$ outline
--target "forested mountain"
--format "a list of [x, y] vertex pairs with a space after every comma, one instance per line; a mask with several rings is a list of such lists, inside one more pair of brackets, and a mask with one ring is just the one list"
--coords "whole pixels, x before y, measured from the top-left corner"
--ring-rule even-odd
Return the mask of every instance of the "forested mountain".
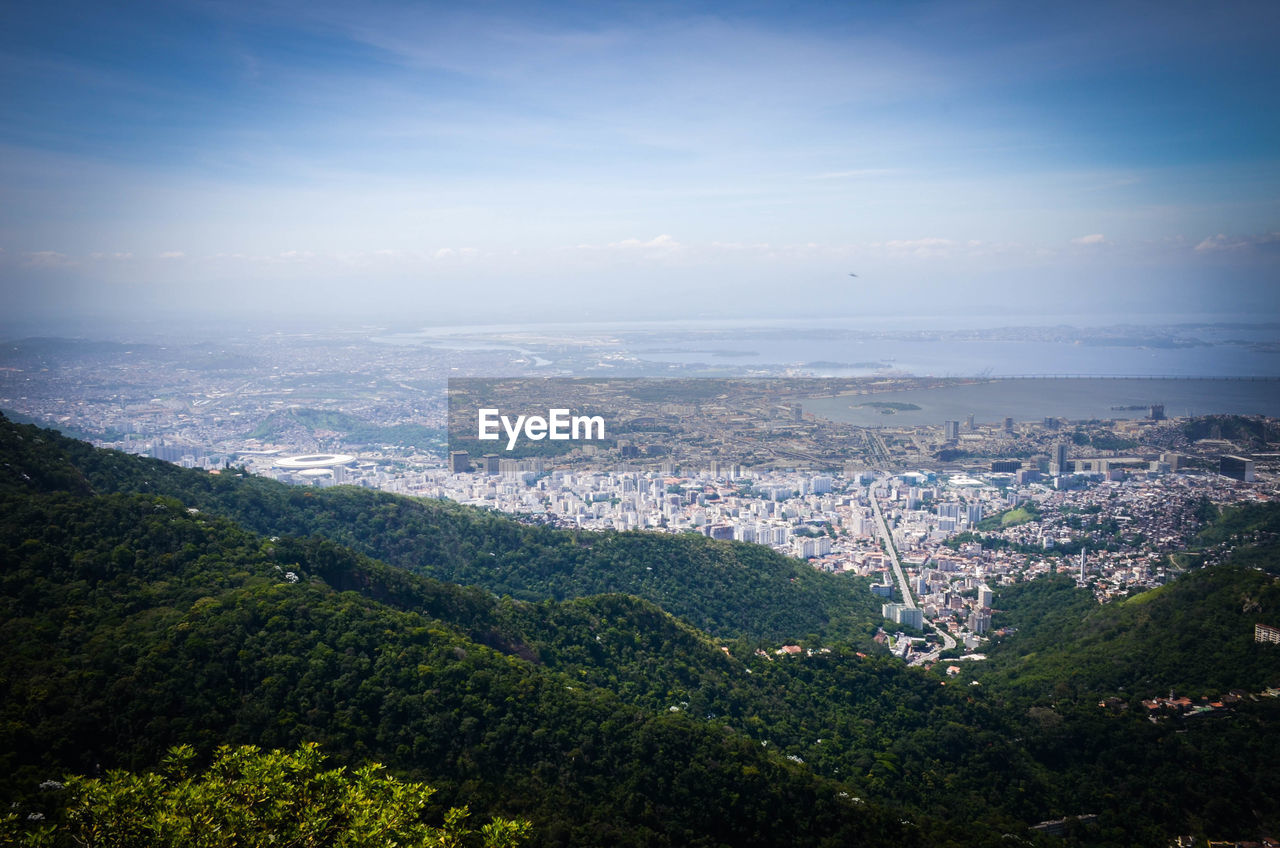
[[563, 599], [617, 591], [645, 598], [702, 629], [719, 636], [785, 640], [814, 635], [869, 643], [880, 620], [878, 603], [865, 590], [865, 582], [821, 573], [760, 545], [713, 541], [697, 535], [670, 536], [639, 532], [617, 533], [574, 532], [523, 525], [497, 514], [442, 501], [428, 501], [352, 487], [317, 490], [292, 487], [263, 478], [194, 472], [160, 461], [95, 449], [84, 443], [59, 438], [57, 447], [37, 445], [29, 469], [10, 468], [0, 486], [26, 482], [19, 475], [28, 474], [30, 485], [64, 487], [101, 494], [126, 492], [173, 496], [190, 506], [231, 518], [246, 528], [267, 535], [320, 536], [381, 560], [436, 579], [485, 588], [497, 594], [526, 600]]
[[[360, 560], [322, 543], [281, 546], [169, 500], [133, 494], [78, 498], [55, 495], [5, 502], [2, 671], [6, 687], [0, 733], [0, 785], [11, 795], [67, 770], [88, 774], [100, 767], [146, 767], [179, 742], [207, 751], [223, 743], [289, 748], [309, 740], [350, 762], [378, 759], [441, 788], [441, 802], [525, 816], [542, 825], [542, 839], [580, 844], [693, 844], [712, 835], [731, 844], [818, 844], [821, 837], [857, 838], [898, 820], [838, 798], [838, 789], [740, 734], [677, 714], [641, 710], [614, 695], [472, 641], [450, 623], [329, 586], [319, 575]], [[420, 595], [441, 610], [455, 604], [474, 625], [477, 605], [413, 578], [396, 600], [407, 607]]]
[[[1176, 581], [1110, 604], [1096, 605], [1089, 590], [1076, 588], [1073, 578], [1063, 575], [1002, 588], [993, 602], [998, 610], [992, 625], [1015, 627], [1015, 635], [997, 642], [988, 652], [991, 660], [981, 668], [983, 682], [1034, 700], [1060, 697], [1095, 698], [1118, 692], [1137, 698], [1149, 698], [1177, 690], [1180, 694], [1217, 696], [1236, 688], [1255, 691], [1276, 684], [1276, 653], [1254, 642], [1254, 623], [1280, 626], [1280, 582], [1267, 572], [1231, 563], [1191, 571]], [[1273, 552], [1264, 557], [1272, 566], [1280, 566]]]
[[[1151, 719], [1139, 699], [1175, 685], [1196, 696], [1280, 684], [1280, 650], [1251, 642], [1252, 624], [1276, 612], [1276, 582], [1258, 570], [1228, 564], [1192, 572], [1164, 589], [1101, 608], [1066, 582], [1042, 581], [1003, 589], [996, 606], [1017, 632], [995, 648], [989, 670], [968, 662], [961, 678], [920, 671], [863, 648], [865, 589], [752, 547], [662, 535], [574, 534], [522, 526], [492, 513], [353, 490], [305, 491], [235, 474], [211, 475], [90, 448], [53, 433], [0, 421], [0, 799], [43, 811], [52, 802], [34, 787], [67, 772], [155, 768], [173, 744], [189, 743], [206, 759], [220, 743], [290, 749], [315, 741], [340, 764], [385, 763], [396, 775], [438, 786], [432, 811], [466, 803], [481, 820], [497, 815], [527, 818], [534, 845], [987, 845], [1009, 834], [1032, 843], [1058, 843], [1026, 828], [1042, 820], [1097, 813], [1095, 823], [1068, 825], [1067, 841], [1084, 845], [1163, 845], [1178, 832], [1247, 837], [1280, 830], [1280, 702], [1249, 696], [1209, 715]], [[520, 597], [442, 582], [423, 574], [474, 574], [499, 583], [505, 567], [525, 581]], [[1275, 562], [1275, 549], [1253, 530], [1249, 561]], [[617, 583], [656, 571], [646, 598]], [[804, 646], [798, 656], [773, 654], [784, 639]]]

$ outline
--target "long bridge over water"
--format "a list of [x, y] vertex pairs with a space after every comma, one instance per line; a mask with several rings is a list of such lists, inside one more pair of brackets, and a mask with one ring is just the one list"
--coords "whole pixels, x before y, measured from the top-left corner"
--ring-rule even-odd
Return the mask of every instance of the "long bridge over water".
[[1043, 373], [1039, 374], [984, 375], [970, 379], [986, 381], [1009, 380], [1119, 380], [1142, 381], [1230, 381], [1253, 382], [1280, 381], [1280, 376], [1198, 376], [1176, 375], [1119, 375]]

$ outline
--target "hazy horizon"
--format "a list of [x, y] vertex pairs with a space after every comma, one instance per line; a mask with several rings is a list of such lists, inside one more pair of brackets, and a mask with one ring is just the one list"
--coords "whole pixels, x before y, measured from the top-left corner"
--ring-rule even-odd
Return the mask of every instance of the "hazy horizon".
[[968, 331], [1059, 329], [1084, 332], [1131, 329], [1156, 332], [1235, 327], [1255, 332], [1280, 334], [1280, 321], [1276, 317], [1234, 313], [1169, 314], [1165, 313], [1016, 315], [981, 313], [920, 314], [804, 315], [765, 318], [694, 315], [675, 318], [616, 317], [603, 320], [539, 319], [479, 322], [482, 316], [461, 314], [454, 320], [428, 315], [420, 319], [401, 315], [315, 315], [251, 314], [240, 316], [156, 312], [144, 315], [102, 317], [70, 314], [51, 316], [0, 317], [0, 342], [42, 338], [95, 341], [161, 341], [210, 342], [229, 335], [241, 338], [274, 335], [358, 336], [373, 339], [447, 339], [458, 335], [493, 339], [504, 335], [534, 333], [548, 339], [559, 336], [566, 340], [604, 333], [688, 332], [794, 329], [808, 333], [824, 330], [865, 330], [874, 335], [900, 333], [962, 333]]

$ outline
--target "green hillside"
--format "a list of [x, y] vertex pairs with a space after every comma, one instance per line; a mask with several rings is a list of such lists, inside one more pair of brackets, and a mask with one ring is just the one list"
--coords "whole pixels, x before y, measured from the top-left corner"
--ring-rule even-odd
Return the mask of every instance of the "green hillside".
[[353, 487], [302, 489], [261, 478], [193, 471], [159, 461], [106, 451], [50, 434], [43, 437], [35, 467], [0, 477], [0, 487], [23, 485], [22, 472], [43, 485], [72, 485], [99, 493], [128, 492], [172, 496], [189, 505], [230, 518], [263, 535], [320, 536], [376, 558], [440, 580], [475, 586], [523, 600], [563, 599], [620, 592], [646, 598], [701, 629], [718, 636], [786, 640], [815, 636], [859, 641], [867, 645], [880, 620], [879, 607], [862, 580], [824, 574], [762, 546], [710, 540], [700, 536], [645, 533], [580, 533], [521, 525], [504, 516], [443, 501], [426, 501]]
[[[1098, 819], [1070, 828], [1069, 845], [1163, 846], [1177, 833], [1249, 838], [1280, 831], [1280, 699], [1248, 697], [1203, 717], [1147, 720], [1144, 687], [1186, 686], [1185, 695], [1280, 684], [1280, 651], [1237, 639], [1239, 623], [1275, 611], [1275, 580], [1260, 571], [1230, 563], [1193, 572], [1160, 591], [1102, 608], [1063, 579], [1003, 588], [996, 605], [1016, 632], [956, 679], [860, 649], [866, 634], [831, 610], [856, 610], [864, 590], [758, 548], [652, 534], [574, 534], [522, 526], [492, 513], [353, 490], [317, 492], [229, 474], [217, 476], [90, 448], [42, 430], [0, 422], [0, 795], [30, 810], [47, 801], [33, 787], [66, 772], [155, 768], [174, 744], [192, 744], [204, 759], [223, 743], [289, 750], [314, 741], [339, 764], [385, 763], [397, 776], [438, 787], [429, 816], [464, 803], [482, 820], [497, 815], [530, 819], [533, 845], [989, 845], [1010, 834], [1030, 844], [1063, 844], [1025, 829], [1038, 821], [1089, 813]], [[1227, 515], [1218, 528], [1246, 561], [1276, 562], [1276, 548], [1266, 535], [1272, 514]], [[492, 559], [541, 592], [504, 597], [424, 576], [454, 571], [510, 580]], [[633, 576], [650, 598], [616, 590]], [[368, 556], [377, 549], [404, 557], [398, 566]], [[801, 645], [798, 656], [774, 653], [784, 641]], [[678, 603], [712, 627], [672, 612]], [[615, 586], [611, 594], [586, 594], [591, 585]]]
[[415, 447], [421, 451], [444, 454], [447, 440], [443, 429], [414, 424], [379, 425], [353, 415], [335, 410], [294, 407], [273, 414], [262, 421], [247, 435], [251, 438], [272, 441], [287, 441], [309, 437], [343, 446], [388, 445], [399, 447]]
[[984, 683], [1031, 698], [1063, 697], [1092, 698], [1118, 692], [1137, 699], [1166, 694], [1171, 688], [1188, 695], [1218, 695], [1234, 689], [1253, 691], [1280, 684], [1280, 653], [1253, 641], [1255, 623], [1280, 626], [1280, 535], [1280, 504], [1251, 504], [1229, 509], [1197, 536], [1195, 549], [1220, 553], [1230, 546], [1230, 560], [1212, 567], [1191, 569], [1175, 581], [1110, 604], [1097, 605], [1090, 590], [1077, 588], [1073, 577], [1063, 574], [998, 589], [994, 601], [993, 627], [1014, 629], [1014, 636], [997, 640], [988, 652], [991, 661], [982, 666]]
[[[447, 622], [390, 606], [359, 593], [337, 591], [318, 575], [342, 568], [341, 556], [326, 546], [277, 546], [171, 500], [121, 494], [84, 499], [53, 495], [5, 501], [2, 657], [0, 669], [6, 690], [0, 722], [0, 786], [9, 797], [65, 771], [89, 773], [100, 767], [141, 769], [157, 763], [170, 746], [185, 742], [206, 753], [223, 743], [288, 748], [313, 741], [349, 763], [377, 759], [440, 788], [440, 803], [524, 816], [571, 844], [694, 844], [711, 834], [732, 844], [818, 844], [824, 838], [858, 839], [891, 823], [892, 816], [839, 800], [838, 789], [748, 738], [682, 715], [639, 710], [602, 691], [475, 642]], [[439, 601], [475, 613], [463, 599]], [[412, 587], [429, 600], [438, 587]]]

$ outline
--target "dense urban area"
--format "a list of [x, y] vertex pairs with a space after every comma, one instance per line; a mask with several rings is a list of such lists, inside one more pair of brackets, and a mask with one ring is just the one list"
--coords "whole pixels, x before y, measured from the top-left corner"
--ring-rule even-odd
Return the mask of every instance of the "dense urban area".
[[[1216, 506], [1276, 498], [1280, 424], [1258, 416], [1169, 417], [1155, 397], [1148, 406], [1119, 409], [1114, 420], [1025, 419], [1015, 407], [997, 421], [962, 419], [895, 428], [891, 417], [904, 405], [875, 399], [887, 392], [983, 382], [916, 378], [888, 373], [856, 378], [672, 379], [661, 383], [597, 378], [584, 382], [535, 380], [539, 358], [509, 351], [429, 349], [343, 337], [256, 339], [252, 346], [129, 344], [31, 340], [9, 344], [0, 367], [0, 407], [105, 446], [219, 473], [233, 467], [302, 486], [353, 485], [492, 508], [531, 522], [563, 527], [689, 533], [767, 545], [825, 571], [871, 578], [870, 591], [881, 596], [890, 650], [918, 665], [960, 645], [965, 657], [978, 658], [991, 628], [993, 588], [1057, 572], [1068, 573], [1103, 601], [1162, 584], [1182, 567], [1179, 552]], [[573, 401], [609, 411], [609, 438], [553, 451], [449, 450], [466, 441], [448, 430], [450, 379], [498, 371], [524, 376], [505, 386], [507, 403], [554, 404], [567, 387], [581, 395]], [[886, 424], [864, 428], [816, 417], [804, 404], [813, 397], [847, 397], [883, 412]]]

